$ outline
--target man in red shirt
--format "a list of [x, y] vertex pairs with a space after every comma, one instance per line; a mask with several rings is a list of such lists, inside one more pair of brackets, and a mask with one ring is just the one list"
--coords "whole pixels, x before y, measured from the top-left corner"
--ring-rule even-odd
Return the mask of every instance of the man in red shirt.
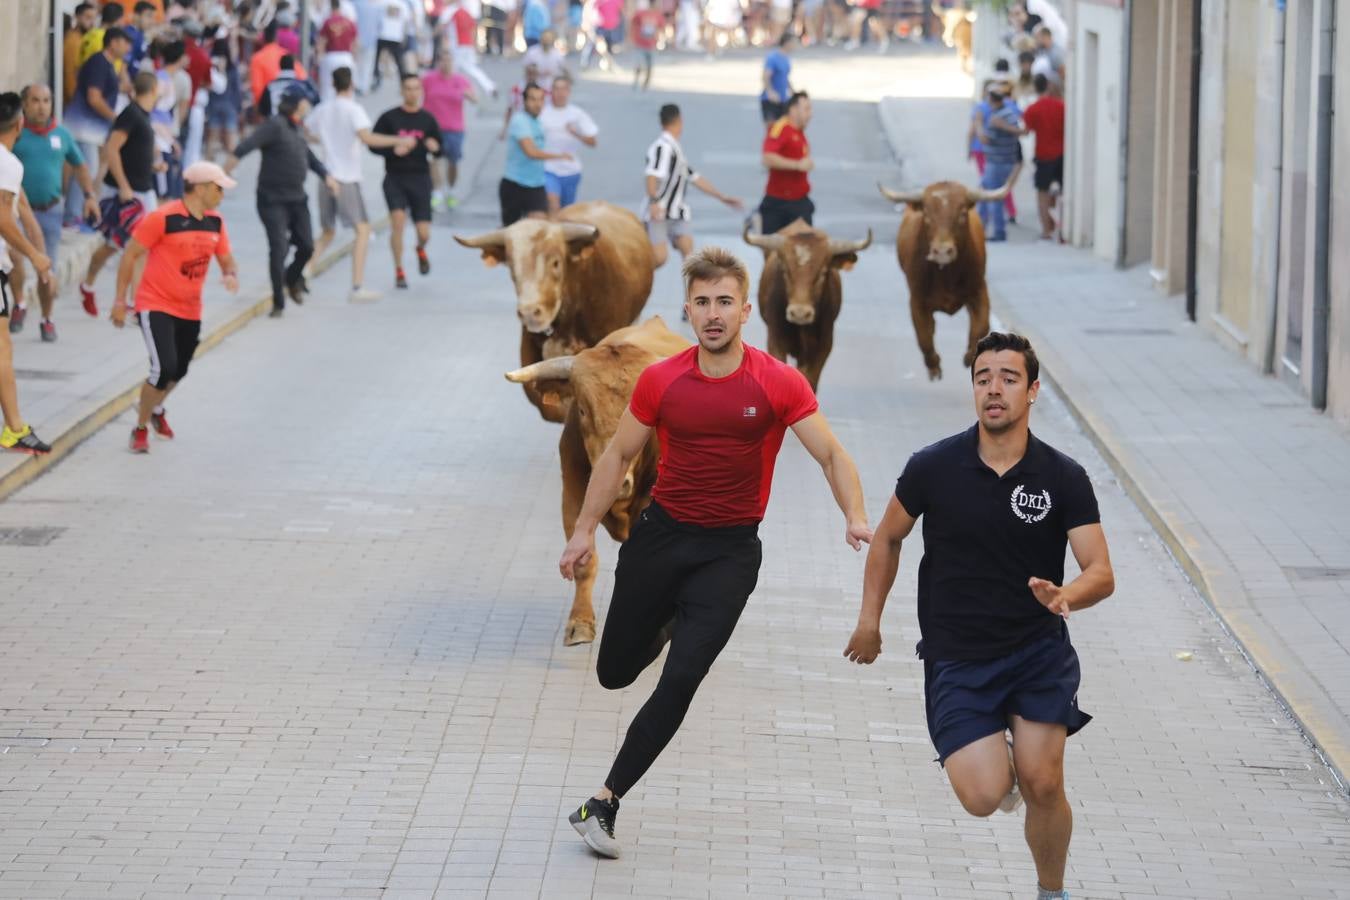
[[1057, 226], [1052, 211], [1056, 204], [1056, 197], [1063, 182], [1063, 162], [1065, 115], [1065, 103], [1057, 94], [1049, 79], [1043, 74], [1037, 74], [1033, 80], [1039, 98], [1028, 107], [1023, 115], [1023, 134], [1035, 133], [1035, 170], [1034, 183], [1038, 197], [1038, 207], [1042, 231], [1040, 238], [1053, 241]]
[[331, 74], [342, 66], [354, 72], [357, 70], [353, 53], [357, 39], [357, 24], [341, 13], [341, 0], [331, 0], [331, 13], [323, 23], [318, 34], [316, 45], [319, 61], [319, 85], [321, 101], [332, 100], [336, 95]]
[[[278, 25], [274, 21], [266, 27], [264, 34], [265, 44], [252, 55], [249, 66], [249, 85], [254, 106], [258, 106], [263, 92], [271, 81], [276, 78], [280, 71], [280, 60], [289, 53], [277, 40]], [[300, 78], [306, 78], [307, 74], [300, 60], [295, 60], [295, 75]]]
[[810, 386], [797, 370], [742, 342], [741, 330], [750, 315], [748, 272], [743, 262], [721, 248], [706, 247], [685, 261], [686, 312], [699, 344], [643, 370], [614, 437], [593, 470], [582, 510], [559, 563], [562, 575], [569, 580], [594, 552], [594, 533], [601, 518], [618, 497], [626, 471], [655, 431], [662, 451], [652, 500], [620, 550], [614, 589], [598, 653], [597, 674], [602, 687], [615, 690], [630, 685], [669, 643], [669, 653], [654, 693], [635, 716], [603, 787], [568, 819], [595, 852], [613, 859], [620, 855], [613, 831], [620, 798], [638, 781], [676, 733], [704, 676], [728, 641], [758, 577], [762, 548], [756, 531], [768, 501], [775, 460], [787, 428], [791, 428], [822, 469], [846, 520], [845, 541], [856, 550], [872, 538], [856, 468], [820, 413]]
[[218, 260], [228, 292], [237, 291], [237, 268], [223, 220], [217, 211], [226, 190], [237, 185], [217, 164], [202, 161], [184, 169], [185, 192], [182, 199], [164, 204], [143, 218], [133, 232], [117, 274], [116, 296], [110, 319], [117, 328], [124, 327], [127, 312], [126, 295], [141, 257], [147, 258], [135, 299], [136, 314], [150, 355], [150, 374], [141, 390], [137, 423], [131, 434], [130, 448], [133, 453], [148, 453], [148, 426], [152, 424], [159, 437], [172, 440], [174, 433], [166, 419], [163, 401], [186, 374], [198, 343], [202, 313], [201, 293], [213, 256]]
[[773, 234], [799, 217], [808, 224], [812, 224], [814, 205], [809, 196], [810, 185], [807, 173], [814, 167], [804, 130], [811, 117], [811, 102], [805, 92], [799, 91], [790, 96], [786, 105], [786, 114], [771, 125], [762, 145], [762, 162], [769, 171], [764, 198], [759, 208], [762, 234]]

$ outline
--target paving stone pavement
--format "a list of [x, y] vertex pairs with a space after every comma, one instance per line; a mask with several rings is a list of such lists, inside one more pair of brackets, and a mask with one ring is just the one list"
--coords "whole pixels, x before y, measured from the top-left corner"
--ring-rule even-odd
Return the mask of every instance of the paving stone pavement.
[[[554, 570], [560, 544], [556, 434], [499, 374], [514, 366], [518, 340], [505, 273], [486, 269], [437, 230], [434, 274], [370, 307], [345, 304], [343, 266], [323, 277], [304, 310], [237, 334], [223, 351], [202, 358], [169, 406], [179, 437], [140, 459], [125, 454], [126, 416], [0, 507], [0, 525], [62, 529], [47, 546], [0, 546], [11, 588], [0, 603], [0, 897], [1029, 897], [1034, 877], [1017, 816], [975, 820], [962, 813], [933, 760], [923, 721], [913, 589], [920, 540], [910, 541], [885, 625], [886, 652], [872, 668], [850, 666], [840, 655], [856, 615], [863, 560], [843, 545], [841, 521], [818, 469], [793, 438], [785, 444], [764, 529], [765, 561], [759, 587], [676, 740], [626, 801], [618, 823], [627, 854], [616, 862], [594, 860], [561, 818], [601, 781], [626, 724], [655, 682], [651, 671], [625, 692], [603, 692], [593, 678], [594, 646], [560, 646], [570, 592]], [[1350, 897], [1350, 805], [1194, 591], [1052, 391], [1036, 406], [1036, 433], [1084, 462], [1097, 489], [1118, 575], [1117, 596], [1070, 623], [1085, 667], [1082, 703], [1097, 719], [1071, 742], [1066, 764], [1077, 823], [1068, 882], [1076, 897]], [[859, 464], [875, 518], [911, 450], [969, 424], [972, 399], [960, 371], [930, 385], [913, 342], [893, 253], [881, 235], [846, 279], [838, 345], [822, 379], [822, 407]], [[671, 266], [660, 273], [649, 311], [675, 310], [679, 281]], [[633, 158], [646, 134], [606, 143], [598, 164]], [[959, 357], [964, 321], [942, 320], [938, 349]], [[602, 538], [599, 614], [606, 608], [615, 548]], [[881, 221], [885, 206], [852, 201], [834, 215]], [[707, 112], [742, 117], [741, 98], [708, 96]], [[600, 176], [589, 189], [617, 195], [628, 181]], [[387, 254], [372, 253], [372, 280], [391, 278]], [[876, 116], [841, 104], [822, 115]], [[700, 234], [735, 247], [733, 233]], [[763, 344], [757, 316], [748, 337]]]

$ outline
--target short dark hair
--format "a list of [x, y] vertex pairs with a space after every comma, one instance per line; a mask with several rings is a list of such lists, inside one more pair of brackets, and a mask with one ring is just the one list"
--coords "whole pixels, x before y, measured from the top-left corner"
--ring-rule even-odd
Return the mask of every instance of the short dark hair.
[[340, 66], [333, 71], [332, 76], [332, 84], [335, 91], [339, 93], [343, 93], [351, 88], [353, 79], [351, 69], [346, 66]]
[[1005, 73], [1010, 71], [1010, 65], [1007, 59], [1001, 58], [995, 62], [994, 69], [997, 72], [1003, 72]]
[[265, 43], [275, 43], [279, 26], [274, 19], [265, 26], [263, 34]]
[[154, 3], [149, 2], [149, 0], [139, 0], [134, 7], [134, 13], [139, 15], [148, 11], [151, 12], [158, 12], [157, 8]]
[[136, 97], [146, 96], [154, 91], [158, 84], [158, 77], [155, 72], [143, 70], [137, 73], [133, 80], [133, 92]]
[[125, 16], [125, 9], [120, 3], [112, 2], [103, 7], [101, 14], [101, 22], [106, 27], [115, 25]]
[[1037, 56], [1033, 51], [1023, 51], [1018, 54], [1018, 59], [1019, 63], [1034, 63]]
[[783, 32], [777, 43], [778, 47], [786, 47], [795, 41], [796, 37], [795, 33], [788, 29]]
[[809, 96], [806, 91], [796, 91], [789, 97], [784, 106], [785, 110], [790, 110], [802, 100], [809, 100]]
[[86, 11], [94, 9], [94, 5], [89, 2], [81, 2], [74, 8], [74, 15], [78, 16]]
[[421, 81], [421, 76], [416, 72], [406, 72], [400, 79], [400, 86], [410, 80]]
[[130, 37], [126, 31], [120, 27], [114, 26], [105, 29], [103, 43], [103, 48], [106, 48], [115, 40], [121, 39], [130, 42]]
[[1042, 73], [1037, 73], [1033, 79], [1033, 84], [1035, 91], [1039, 94], [1046, 94], [1049, 90], [1050, 82], [1046, 75]]
[[665, 104], [660, 109], [659, 115], [660, 123], [663, 127], [668, 126], [680, 120], [681, 116], [680, 108], [675, 104]]
[[294, 57], [290, 54], [283, 54], [279, 60], [279, 66], [280, 70], [294, 69], [295, 65]]
[[532, 90], [544, 93], [543, 87], [536, 82], [532, 81], [527, 82], [522, 92], [522, 99], [528, 98], [529, 95]]
[[184, 41], [180, 39], [177, 39], [160, 45], [159, 50], [160, 59], [164, 65], [172, 65], [180, 60], [186, 54], [186, 49]]
[[22, 100], [19, 94], [14, 92], [0, 93], [0, 133], [7, 133], [16, 126], [22, 114]]
[[990, 332], [978, 341], [975, 348], [975, 355], [971, 365], [971, 378], [974, 379], [978, 357], [985, 352], [996, 352], [1006, 350], [1022, 353], [1029, 383], [1037, 381], [1039, 376], [1039, 362], [1035, 351], [1027, 337], [1011, 332]]

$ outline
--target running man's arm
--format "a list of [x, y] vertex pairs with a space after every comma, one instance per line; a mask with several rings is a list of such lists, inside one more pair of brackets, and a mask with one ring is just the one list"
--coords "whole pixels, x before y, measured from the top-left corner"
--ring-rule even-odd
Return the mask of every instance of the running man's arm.
[[809, 156], [796, 160], [788, 158], [776, 153], [767, 151], [762, 153], [762, 164], [769, 169], [809, 172], [813, 169], [813, 162]]
[[231, 252], [217, 255], [217, 262], [221, 269], [223, 280], [228, 293], [235, 294], [238, 289], [238, 266]]
[[592, 470], [581, 511], [576, 520], [572, 537], [567, 543], [560, 561], [561, 575], [568, 580], [573, 580], [575, 566], [584, 564], [593, 553], [595, 531], [606, 512], [618, 498], [624, 478], [632, 461], [641, 453], [649, 438], [652, 428], [641, 423], [627, 408], [623, 414], [615, 434]]
[[771, 69], [766, 66], [762, 70], [762, 89], [766, 95], [772, 102], [781, 103], [784, 98], [780, 97], [772, 86], [773, 73]]
[[1067, 533], [1070, 547], [1081, 571], [1078, 577], [1061, 587], [1049, 581], [1035, 577], [1029, 579], [1028, 585], [1037, 599], [1050, 610], [1066, 618], [1070, 612], [1090, 607], [1113, 594], [1115, 583], [1107, 543], [1100, 523], [1091, 523], [1072, 528]]
[[701, 175], [695, 175], [690, 182], [696, 187], [725, 204], [738, 210], [744, 209], [744, 205], [741, 199], [721, 193], [714, 185]]
[[[32, 262], [40, 280], [45, 282], [50, 278], [51, 260], [29, 240], [14, 215], [15, 193], [0, 188], [0, 238]], [[17, 196], [24, 197], [21, 188]], [[41, 235], [40, 228], [35, 233]]]
[[30, 236], [30, 241], [38, 250], [42, 254], [46, 254], [45, 238], [33, 212], [25, 192], [21, 190], [19, 194], [19, 220], [26, 234]]
[[358, 131], [357, 136], [366, 146], [372, 149], [394, 149], [401, 146], [406, 147], [409, 151], [415, 147], [416, 139], [411, 136], [400, 136], [373, 132], [369, 127]]
[[911, 533], [916, 521], [893, 494], [881, 520], [873, 535], [865, 565], [863, 595], [857, 626], [844, 651], [844, 656], [851, 661], [862, 664], [871, 664], [881, 652], [880, 622], [886, 601], [897, 575], [903, 540]]
[[572, 154], [568, 153], [557, 153], [545, 151], [539, 148], [534, 142], [532, 138], [524, 137], [526, 138], [519, 138], [518, 142], [522, 150], [528, 158], [536, 160], [556, 160], [573, 159]]
[[105, 148], [109, 171], [118, 186], [119, 196], [124, 202], [130, 199], [134, 192], [125, 174], [120, 153], [127, 140], [127, 132], [115, 129], [110, 132]]
[[846, 540], [855, 551], [861, 549], [861, 544], [871, 542], [872, 531], [868, 525], [865, 503], [859, 477], [854, 463], [830, 428], [823, 414], [816, 412], [790, 426], [794, 433], [814, 459], [820, 464], [838, 505], [845, 516], [847, 525]]
[[126, 304], [126, 297], [139, 262], [148, 252], [147, 247], [133, 236], [127, 242], [117, 270], [115, 298], [111, 314], [111, 320], [118, 329], [124, 326], [127, 309]]

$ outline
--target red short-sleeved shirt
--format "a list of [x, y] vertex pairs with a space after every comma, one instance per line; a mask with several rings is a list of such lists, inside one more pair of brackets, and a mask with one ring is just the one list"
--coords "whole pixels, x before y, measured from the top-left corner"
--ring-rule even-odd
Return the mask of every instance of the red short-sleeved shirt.
[[477, 21], [461, 5], [452, 16], [451, 20], [455, 28], [457, 46], [470, 47], [475, 46], [476, 40]]
[[775, 461], [787, 428], [817, 411], [816, 397], [800, 372], [757, 349], [746, 346], [741, 366], [729, 376], [711, 379], [698, 368], [698, 346], [646, 368], [640, 376], [628, 408], [641, 424], [656, 428], [662, 451], [653, 498], [678, 521], [709, 527], [755, 524], [763, 518], [769, 497]]
[[187, 320], [200, 320], [202, 308], [201, 293], [213, 257], [225, 257], [232, 251], [223, 220], [218, 213], [209, 210], [200, 220], [189, 213], [182, 201], [172, 201], [161, 206], [144, 217], [133, 231], [132, 237], [148, 249], [147, 260], [136, 296], [135, 307], [140, 312], [159, 311]]
[[324, 39], [326, 52], [350, 52], [357, 41], [357, 28], [355, 23], [339, 13], [334, 13], [325, 20], [320, 30], [320, 36]]
[[1036, 135], [1034, 159], [1044, 161], [1050, 161], [1064, 156], [1065, 106], [1064, 101], [1057, 97], [1046, 95], [1033, 102], [1023, 113], [1023, 118], [1027, 128]]
[[[790, 124], [786, 118], [781, 118], [771, 126], [763, 142], [762, 151], [766, 153], [774, 153], [789, 159], [798, 160], [805, 158], [809, 153], [809, 144], [803, 132]], [[796, 200], [807, 196], [811, 190], [807, 172], [770, 169], [765, 192], [766, 196], [787, 200]]]

